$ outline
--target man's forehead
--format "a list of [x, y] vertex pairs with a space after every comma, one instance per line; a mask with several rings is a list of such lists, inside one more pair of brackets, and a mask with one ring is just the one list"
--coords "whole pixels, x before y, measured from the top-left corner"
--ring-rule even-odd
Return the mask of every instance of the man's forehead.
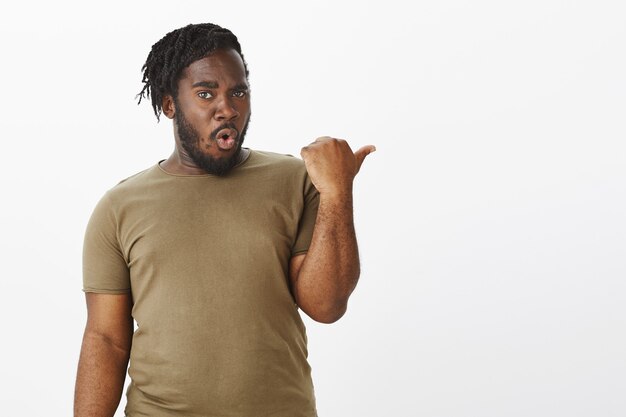
[[195, 61], [184, 69], [181, 79], [187, 79], [190, 83], [195, 83], [203, 81], [217, 81], [221, 79], [227, 80], [230, 79], [236, 82], [246, 81], [245, 70], [241, 57], [235, 50], [231, 49], [226, 50], [221, 49], [215, 51], [204, 57]]

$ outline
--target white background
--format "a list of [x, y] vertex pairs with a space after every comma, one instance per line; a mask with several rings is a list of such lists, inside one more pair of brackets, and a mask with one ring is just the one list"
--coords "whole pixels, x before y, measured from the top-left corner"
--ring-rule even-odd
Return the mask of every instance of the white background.
[[173, 148], [171, 121], [157, 122], [147, 101], [138, 107], [134, 98], [142, 87], [140, 69], [152, 44], [168, 32], [189, 23], [215, 22], [237, 33], [251, 72], [253, 115], [246, 146], [298, 155], [300, 148], [320, 135], [347, 138], [354, 148], [373, 142], [379, 150], [366, 160], [355, 186], [355, 217], [362, 258], [362, 277], [345, 316], [333, 325], [322, 325], [304, 316], [320, 417], [367, 416], [463, 417], [468, 416], [626, 416], [626, 123], [626, 7], [623, 1], [458, 1], [402, 2], [340, 2], [160, 2], [23, 2], [3, 7], [0, 20], [2, 146], [0, 219], [2, 354], [1, 415], [71, 416], [75, 374], [86, 313], [81, 284], [81, 254], [84, 229], [95, 203], [110, 186], [168, 156]]

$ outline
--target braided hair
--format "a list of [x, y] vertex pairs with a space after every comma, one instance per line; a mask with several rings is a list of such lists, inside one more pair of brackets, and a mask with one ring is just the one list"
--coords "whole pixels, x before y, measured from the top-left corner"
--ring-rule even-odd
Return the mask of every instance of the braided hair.
[[165, 95], [171, 95], [176, 98], [178, 90], [178, 83], [183, 69], [196, 61], [205, 57], [217, 49], [233, 49], [241, 56], [247, 78], [249, 74], [246, 62], [243, 56], [237, 37], [229, 30], [210, 23], [191, 24], [168, 33], [161, 39], [153, 45], [145, 63], [142, 68], [143, 74], [142, 82], [144, 86], [137, 96], [140, 105], [142, 98], [151, 98], [152, 106], [158, 122], [162, 111], [162, 100]]

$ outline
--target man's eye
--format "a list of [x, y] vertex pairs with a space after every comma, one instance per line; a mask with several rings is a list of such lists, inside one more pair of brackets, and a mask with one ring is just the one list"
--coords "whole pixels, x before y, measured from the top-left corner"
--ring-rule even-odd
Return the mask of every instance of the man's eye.
[[198, 93], [198, 95], [200, 98], [207, 99], [212, 97], [211, 93], [206, 91], [202, 91]]
[[246, 96], [246, 92], [244, 91], [235, 91], [233, 94], [235, 97], [242, 98]]

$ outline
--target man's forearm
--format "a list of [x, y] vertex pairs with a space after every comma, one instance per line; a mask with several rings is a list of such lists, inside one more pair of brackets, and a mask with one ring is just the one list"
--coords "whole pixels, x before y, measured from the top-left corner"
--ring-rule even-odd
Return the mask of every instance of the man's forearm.
[[129, 358], [129, 350], [115, 345], [109, 340], [99, 334], [86, 331], [83, 340], [78, 367], [75, 390], [74, 417], [112, 417], [119, 404], [124, 384]]
[[351, 190], [342, 195], [327, 195], [321, 194], [317, 217], [311, 243], [304, 262], [298, 274], [297, 289], [300, 307], [312, 317], [317, 316], [321, 321], [330, 322], [338, 320], [345, 312], [347, 305], [348, 298], [356, 286], [360, 272], [358, 249], [353, 220], [352, 194]]
[[345, 313], [349, 296], [356, 286], [360, 273], [359, 256], [353, 221], [352, 202], [352, 189], [354, 178], [358, 172], [366, 156], [376, 150], [373, 145], [364, 146], [353, 153], [346, 140], [324, 136], [317, 139], [312, 143], [302, 148], [301, 154], [311, 181], [320, 194], [320, 202], [311, 244], [301, 266], [294, 263], [291, 278], [296, 302], [310, 317], [318, 321], [329, 323], [336, 321]]

